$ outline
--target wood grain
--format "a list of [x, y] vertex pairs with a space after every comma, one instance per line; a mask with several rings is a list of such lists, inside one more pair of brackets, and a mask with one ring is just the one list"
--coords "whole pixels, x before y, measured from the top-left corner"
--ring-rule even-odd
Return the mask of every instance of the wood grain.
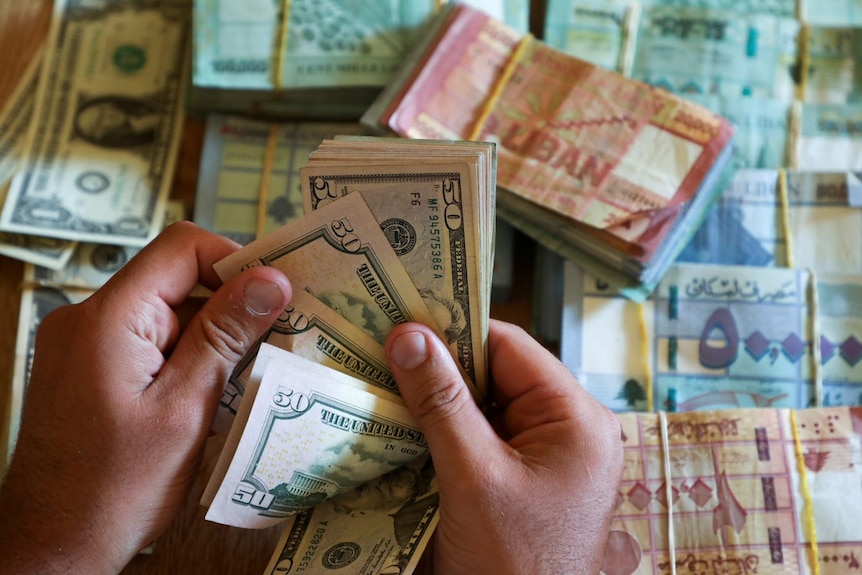
[[[143, 574], [149, 575], [199, 573], [261, 574], [277, 542], [278, 528], [261, 531], [236, 529], [204, 521], [205, 510], [197, 503], [222, 442], [213, 437], [206, 447], [201, 474], [185, 505], [164, 535], [155, 542], [152, 554], [136, 556], [123, 572], [128, 575]], [[51, 18], [52, 2], [48, 0], [6, 0], [0, 3], [0, 106], [5, 102], [47, 34]], [[23, 266], [20, 262], [0, 256], [0, 387], [0, 439], [7, 428]], [[532, 280], [532, 244], [517, 234], [514, 288], [509, 302], [491, 304], [492, 317], [529, 327]], [[187, 120], [180, 149], [172, 196], [182, 200], [190, 218], [192, 213], [205, 126], [200, 120]], [[0, 453], [0, 470], [5, 469], [5, 453]]]

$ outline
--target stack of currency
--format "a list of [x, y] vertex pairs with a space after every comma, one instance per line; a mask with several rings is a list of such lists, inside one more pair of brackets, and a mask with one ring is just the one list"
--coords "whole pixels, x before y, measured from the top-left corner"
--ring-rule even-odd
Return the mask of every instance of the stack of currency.
[[862, 498], [859, 466], [862, 461], [862, 410], [844, 407], [795, 411], [784, 409], [741, 410], [678, 414], [619, 414], [625, 451], [624, 477], [618, 493], [618, 506], [611, 525], [602, 571], [605, 575], [664, 574], [680, 573], [751, 575], [755, 574], [854, 573], [862, 567], [862, 531], [857, 520]]
[[435, 35], [411, 54], [399, 75], [361, 119], [368, 127], [412, 138], [461, 138], [496, 141], [500, 156], [498, 213], [527, 234], [613, 283], [634, 299], [645, 299], [684, 244], [733, 170], [730, 123], [708, 111], [665, 92], [575, 59], [522, 35], [482, 13], [463, 5], [444, 10], [434, 22]]
[[[358, 119], [392, 78], [405, 56], [422, 37], [429, 18], [445, 0], [294, 0], [282, 2], [269, 0], [195, 0], [194, 33], [194, 69], [189, 104], [192, 111], [240, 114], [286, 119], [349, 121]], [[520, 30], [528, 31], [529, 0], [468, 0], [471, 4], [494, 15]]]
[[862, 210], [850, 206], [846, 173], [789, 172], [782, 179], [775, 170], [742, 170], [648, 302], [639, 306], [614, 293], [607, 284], [566, 262], [561, 358], [595, 396], [614, 410], [658, 410], [681, 411], [766, 406], [800, 408], [815, 406], [862, 404], [862, 290]]
[[[437, 517], [436, 485], [424, 438], [403, 406], [382, 347], [387, 334], [397, 324], [413, 320], [433, 327], [448, 346], [478, 402], [487, 397], [486, 346], [491, 285], [496, 156], [492, 143], [413, 141], [345, 135], [323, 141], [300, 172], [304, 216], [260, 237], [216, 264], [216, 272], [225, 280], [251, 266], [271, 265], [287, 272], [295, 293], [289, 306], [230, 376], [216, 417], [215, 430], [229, 435], [203, 497], [209, 520], [249, 528], [264, 528], [290, 518], [273, 566], [294, 562], [298, 546], [307, 546], [298, 558], [319, 569], [333, 561], [357, 561], [376, 548], [387, 549], [369, 572], [382, 573], [386, 567], [412, 570], [431, 533]], [[321, 540], [336, 545], [347, 536], [364, 539], [362, 545], [344, 543], [343, 553], [323, 553]], [[315, 546], [302, 538], [317, 537]]]
[[[300, 180], [300, 169], [320, 142], [336, 135], [358, 135], [364, 132], [358, 122], [310, 122], [268, 123], [237, 116], [212, 114], [208, 116], [201, 159], [195, 205], [194, 221], [200, 226], [245, 245], [262, 235], [273, 232], [283, 225], [301, 217], [304, 211]], [[267, 159], [271, 137], [272, 143], [271, 159]]]
[[737, 130], [736, 166], [746, 168], [772, 168], [787, 167], [814, 170], [860, 169], [862, 154], [858, 125], [862, 84], [858, 63], [862, 54], [862, 11], [858, 3], [842, 0], [798, 3], [793, 1], [753, 2], [749, 0], [647, 0], [548, 0], [544, 32], [547, 44], [561, 51], [678, 94], [730, 119]]
[[862, 404], [861, 346], [862, 314], [857, 305], [862, 274], [862, 212], [854, 199], [861, 189], [858, 170], [862, 169], [862, 132], [859, 128], [862, 49], [862, 13], [857, 2], [838, 0], [814, 2], [727, 0], [548, 0], [545, 27], [545, 41], [564, 52], [675, 93], [726, 117], [735, 128], [733, 164], [739, 171], [650, 298], [641, 306], [625, 301], [599, 273], [565, 262], [563, 304], [555, 310], [562, 315], [560, 357], [593, 393], [614, 410], [702, 410], [742, 407], [802, 407]]
[[184, 116], [182, 104], [191, 11], [189, 1], [161, 0], [144, 4], [132, 0], [79, 2], [62, 0], [55, 2], [51, 31], [42, 52], [36, 57], [0, 117], [0, 199], [4, 200], [0, 217], [0, 253], [44, 267], [60, 269], [69, 261], [76, 242], [142, 247], [161, 230]]

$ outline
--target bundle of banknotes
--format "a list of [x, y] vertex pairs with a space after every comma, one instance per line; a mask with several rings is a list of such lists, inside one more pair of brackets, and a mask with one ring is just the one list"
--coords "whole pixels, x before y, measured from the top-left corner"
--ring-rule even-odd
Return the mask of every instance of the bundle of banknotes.
[[131, 0], [80, 2], [61, 0], [55, 2], [50, 33], [41, 52], [37, 55], [0, 114], [0, 253], [57, 271], [68, 262], [77, 242], [142, 247], [162, 229], [184, 118], [183, 94], [191, 16], [190, 2], [170, 0], [142, 3]]
[[862, 404], [862, 248], [862, 210], [849, 204], [848, 173], [788, 171], [783, 178], [776, 170], [741, 170], [694, 238], [668, 272], [652, 297], [639, 306], [612, 292], [608, 285], [569, 262], [565, 263], [560, 357], [598, 399], [615, 410], [660, 410], [683, 411], [753, 407], [803, 407]]
[[696, 227], [731, 173], [731, 126], [726, 120], [692, 103], [559, 52], [468, 6], [458, 5], [441, 11], [432, 25], [432, 33], [411, 53], [397, 76], [361, 120], [369, 128], [412, 138], [465, 138], [497, 142], [500, 156], [498, 210], [507, 220], [542, 243], [576, 261], [637, 299], [643, 299], [653, 288]]
[[[316, 567], [334, 562], [342, 567], [360, 560], [378, 573], [387, 568], [412, 570], [433, 530], [437, 516], [436, 488], [424, 438], [400, 400], [382, 345], [392, 326], [413, 320], [434, 327], [449, 347], [478, 402], [487, 395], [486, 341], [488, 328], [496, 157], [493, 145], [473, 142], [401, 141], [385, 138], [346, 136], [323, 142], [300, 170], [305, 215], [255, 240], [214, 266], [224, 280], [251, 266], [270, 265], [288, 272], [294, 291], [293, 300], [275, 324], [238, 365], [225, 389], [214, 427], [229, 436], [203, 497], [209, 520], [247, 528], [265, 528], [289, 519], [276, 564], [283, 566], [300, 559]], [[323, 552], [323, 541], [339, 552]], [[305, 539], [312, 537], [318, 542], [312, 548]], [[388, 550], [375, 556], [373, 548]]]
[[732, 574], [736, 575], [821, 573], [826, 574], [853, 573], [862, 568], [862, 530], [855, 519], [862, 508], [860, 469], [862, 462], [862, 409], [842, 407], [794, 411], [787, 409], [734, 410], [678, 414], [619, 414], [625, 453], [625, 469], [602, 569], [603, 575]]
[[[206, 113], [217, 112], [285, 119], [322, 120], [356, 120], [391, 80], [405, 56], [421, 38], [430, 18], [447, 0], [296, 0], [284, 1], [262, 0], [194, 0], [194, 68], [189, 104], [193, 112]], [[530, 0], [467, 0], [474, 5], [526, 33], [529, 22]]]
[[550, 46], [603, 67], [678, 94], [730, 119], [736, 128], [736, 166], [752, 168], [792, 168], [826, 171], [862, 168], [862, 140], [857, 129], [862, 83], [858, 63], [862, 54], [862, 5], [852, 0], [805, 1], [695, 0], [548, 0], [543, 37]]

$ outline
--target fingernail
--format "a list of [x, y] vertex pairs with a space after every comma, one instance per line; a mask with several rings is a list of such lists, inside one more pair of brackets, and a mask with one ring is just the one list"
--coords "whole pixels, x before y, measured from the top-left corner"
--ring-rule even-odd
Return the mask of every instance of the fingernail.
[[390, 350], [391, 359], [402, 369], [410, 370], [416, 368], [426, 360], [428, 354], [427, 343], [424, 334], [417, 332], [411, 332], [398, 336], [392, 343]]
[[276, 284], [257, 279], [253, 279], [246, 284], [243, 293], [244, 302], [247, 309], [252, 314], [261, 316], [270, 314], [275, 309], [281, 306], [283, 298], [282, 292]]

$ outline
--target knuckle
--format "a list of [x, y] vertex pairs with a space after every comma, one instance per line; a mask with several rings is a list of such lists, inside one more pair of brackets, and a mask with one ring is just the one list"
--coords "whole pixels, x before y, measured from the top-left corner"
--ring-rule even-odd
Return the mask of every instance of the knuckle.
[[471, 402], [472, 398], [464, 384], [452, 378], [440, 377], [433, 377], [424, 383], [424, 392], [415, 403], [414, 415], [424, 426], [434, 426], [457, 415], [460, 410], [464, 408], [467, 402]]
[[245, 355], [249, 344], [245, 335], [245, 331], [241, 323], [230, 317], [221, 317], [217, 318], [202, 318], [201, 327], [206, 345], [228, 361], [237, 362]]

